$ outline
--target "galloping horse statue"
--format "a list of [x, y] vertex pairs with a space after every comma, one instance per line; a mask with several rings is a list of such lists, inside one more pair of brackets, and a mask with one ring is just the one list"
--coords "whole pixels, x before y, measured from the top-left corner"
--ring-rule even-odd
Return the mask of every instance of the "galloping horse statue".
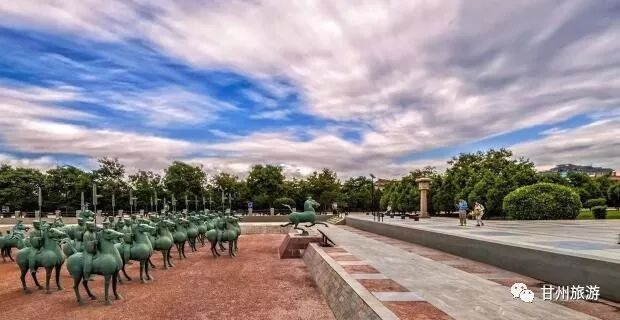
[[26, 247], [18, 251], [16, 259], [21, 272], [20, 278], [23, 286], [23, 290], [26, 294], [30, 292], [27, 287], [25, 281], [25, 277], [29, 269], [31, 270], [31, 275], [35, 283], [39, 289], [44, 288], [38, 282], [36, 275], [36, 271], [40, 266], [46, 269], [46, 293], [51, 293], [49, 288], [51, 273], [55, 268], [55, 279], [58, 290], [63, 290], [59, 282], [60, 278], [60, 270], [65, 260], [64, 256], [59, 245], [59, 241], [67, 236], [65, 233], [55, 228], [51, 228], [48, 226], [43, 226], [41, 230], [41, 239], [36, 240], [37, 243], [33, 246]]
[[284, 206], [289, 208], [292, 212], [288, 215], [289, 223], [280, 226], [283, 227], [293, 225], [295, 229], [302, 231], [301, 235], [308, 235], [308, 232], [304, 229], [298, 227], [298, 223], [310, 223], [309, 225], [305, 225], [306, 228], [311, 227], [318, 224], [328, 227], [326, 223], [320, 222], [316, 222], [316, 216], [314, 207], [320, 204], [311, 198], [313, 197], [309, 197], [304, 203], [304, 212], [294, 212], [290, 206], [285, 204]]
[[[108, 293], [110, 281], [112, 283], [112, 287], [116, 300], [123, 299], [116, 291], [117, 288], [118, 274], [121, 269], [123, 264], [122, 259], [114, 243], [117, 240], [122, 239], [125, 235], [117, 231], [110, 229], [105, 229], [98, 234], [97, 252], [94, 256], [92, 263], [91, 274], [95, 274], [104, 276], [105, 286], [105, 303], [110, 304]], [[79, 284], [82, 283], [89, 297], [93, 300], [97, 298], [91, 292], [88, 286], [88, 279], [84, 278], [84, 252], [78, 252], [67, 258], [67, 268], [71, 276], [74, 280], [73, 288], [78, 302], [81, 306], [83, 303], [79, 291]]]

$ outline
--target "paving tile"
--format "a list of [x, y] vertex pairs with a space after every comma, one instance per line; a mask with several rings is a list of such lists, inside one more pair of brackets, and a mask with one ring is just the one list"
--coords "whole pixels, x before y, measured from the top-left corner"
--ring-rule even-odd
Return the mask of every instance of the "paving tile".
[[358, 281], [367, 289], [372, 292], [405, 292], [410, 291], [398, 283], [391, 279], [359, 279]]
[[388, 278], [384, 275], [380, 273], [356, 273], [350, 275], [355, 279], [386, 279]]
[[383, 302], [390, 301], [426, 301], [422, 297], [417, 294], [413, 292], [372, 292], [373, 295]]
[[405, 302], [384, 302], [382, 303], [402, 320], [449, 320], [454, 318], [427, 302], [419, 301], [409, 301]]
[[347, 273], [351, 274], [362, 273], [366, 274], [367, 273], [375, 273], [379, 274], [379, 271], [373, 267], [369, 265], [348, 265], [343, 267]]

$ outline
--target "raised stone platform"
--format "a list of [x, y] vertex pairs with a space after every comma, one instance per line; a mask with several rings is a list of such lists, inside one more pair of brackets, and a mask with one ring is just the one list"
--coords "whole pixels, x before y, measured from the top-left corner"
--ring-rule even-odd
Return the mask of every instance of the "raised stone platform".
[[279, 248], [279, 255], [281, 259], [294, 258], [301, 258], [304, 252], [310, 243], [320, 243], [323, 237], [315, 231], [312, 231], [309, 235], [305, 236], [300, 235], [296, 232], [289, 232], [283, 240]]
[[344, 268], [331, 257], [317, 244], [314, 243], [309, 245], [303, 256], [304, 261], [311, 275], [327, 302], [336, 318], [340, 320], [357, 319], [380, 320], [378, 319], [395, 320], [400, 319], [379, 301], [373, 294], [360, 283], [353, 278]]
[[417, 221], [396, 219], [387, 219], [382, 224], [362, 215], [347, 218], [347, 225], [362, 230], [417, 244], [488, 264], [558, 285], [599, 285], [601, 296], [616, 301], [620, 301], [620, 247], [616, 242], [616, 234], [620, 232], [620, 221], [485, 221], [485, 227], [468, 226], [464, 227], [458, 226], [458, 220], [447, 218], [434, 218]]

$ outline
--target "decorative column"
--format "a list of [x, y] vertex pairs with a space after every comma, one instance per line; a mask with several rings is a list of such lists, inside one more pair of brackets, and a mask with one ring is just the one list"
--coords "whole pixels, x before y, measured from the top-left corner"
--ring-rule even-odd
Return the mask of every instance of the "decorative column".
[[420, 217], [423, 218], [430, 218], [428, 211], [427, 197], [431, 179], [429, 178], [424, 177], [416, 179], [416, 183], [417, 181], [419, 185], [420, 195], [420, 210], [421, 214]]

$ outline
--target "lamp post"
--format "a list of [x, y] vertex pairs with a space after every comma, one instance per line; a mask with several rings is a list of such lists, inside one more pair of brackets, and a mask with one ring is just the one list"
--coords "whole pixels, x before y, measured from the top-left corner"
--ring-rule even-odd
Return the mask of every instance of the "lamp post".
[[112, 202], [111, 200], [112, 208], [112, 216], [116, 215], [115, 214], [115, 194], [113, 191], [112, 196]]
[[375, 177], [372, 173], [370, 174], [371, 180], [371, 210], [373, 217], [373, 221], [375, 220], [374, 199], [374, 181]]
[[93, 183], [92, 188], [92, 195], [93, 201], [92, 199], [93, 204], [93, 208], [95, 213], [94, 219], [95, 225], [97, 222], [97, 202], [98, 204], [97, 199], [100, 197], [102, 197], [102, 195], [97, 194], [97, 189], [96, 184]]
[[187, 213], [189, 213], [189, 203], [187, 193], [187, 192], [186, 190], [185, 197], [185, 208]]
[[173, 212], [176, 213], [176, 205], [177, 201], [173, 193], [171, 203], [173, 208]]
[[196, 214], [198, 211], [198, 200], [197, 195], [194, 195], [195, 208]]
[[157, 192], [158, 191], [154, 190], [154, 197], [153, 201], [154, 199], [155, 209], [156, 213], [158, 213], [158, 203], [159, 199], [157, 197]]
[[38, 207], [39, 211], [38, 215], [39, 221], [41, 221], [42, 207], [42, 196], [41, 187], [39, 186], [37, 186], [38, 192]]

